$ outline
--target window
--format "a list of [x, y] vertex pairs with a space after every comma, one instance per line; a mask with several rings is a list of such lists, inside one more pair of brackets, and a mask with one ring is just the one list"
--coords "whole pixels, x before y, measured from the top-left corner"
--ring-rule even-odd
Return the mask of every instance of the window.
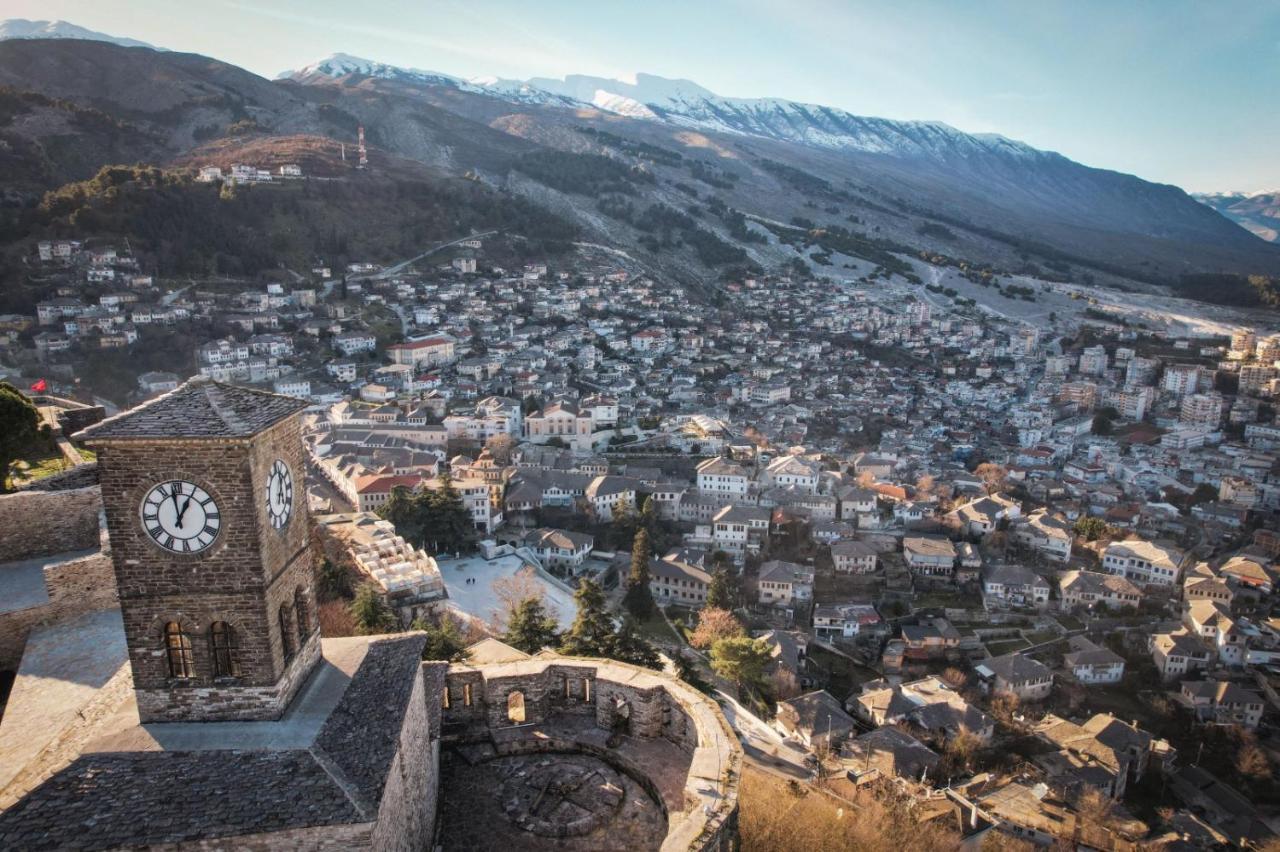
[[240, 673], [237, 656], [236, 638], [234, 629], [225, 621], [218, 621], [211, 624], [209, 630], [209, 635], [213, 674], [214, 677], [238, 677]]
[[288, 604], [282, 604], [278, 611], [279, 628], [281, 637], [282, 650], [285, 661], [289, 660], [294, 656], [295, 650], [293, 633], [291, 629], [289, 611], [290, 608]]
[[464, 684], [463, 688], [464, 706], [469, 707], [472, 705], [472, 688], [471, 684]]
[[522, 724], [526, 721], [524, 694], [519, 691], [513, 691], [507, 696], [508, 714], [508, 720], [513, 724]]
[[169, 677], [187, 679], [195, 676], [191, 639], [183, 630], [180, 622], [167, 622], [164, 629], [164, 641], [168, 666]]
[[298, 640], [298, 644], [300, 648], [304, 645], [311, 632], [306, 597], [301, 586], [295, 591], [294, 600], [294, 607]]
[[446, 685], [442, 692], [442, 705], [443, 709], [447, 710], [451, 708], [451, 696], [449, 687]]

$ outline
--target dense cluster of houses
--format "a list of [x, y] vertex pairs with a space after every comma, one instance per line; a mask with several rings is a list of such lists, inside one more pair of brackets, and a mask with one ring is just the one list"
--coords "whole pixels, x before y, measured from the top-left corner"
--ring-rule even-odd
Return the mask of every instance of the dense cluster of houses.
[[[594, 532], [646, 507], [679, 537], [679, 546], [652, 559], [649, 586], [659, 604], [696, 611], [705, 604], [716, 565], [728, 565], [773, 652], [774, 664], [807, 690], [778, 702], [776, 722], [788, 737], [834, 746], [854, 777], [922, 778], [935, 770], [948, 742], [963, 734], [993, 740], [992, 701], [1047, 707], [1063, 688], [1117, 689], [1139, 660], [1195, 722], [1257, 728], [1279, 700], [1280, 620], [1272, 615], [1280, 549], [1280, 428], [1270, 401], [1280, 396], [1280, 336], [1241, 329], [1228, 340], [1180, 338], [1065, 317], [1055, 334], [932, 298], [897, 278], [814, 283], [785, 275], [732, 281], [714, 308], [618, 259], [585, 251], [555, 268], [539, 262], [508, 270], [487, 262], [479, 238], [431, 270], [394, 273], [370, 263], [349, 264], [343, 276], [321, 266], [291, 285], [160, 288], [126, 252], [55, 240], [37, 246], [40, 267], [65, 281], [36, 309], [34, 347], [53, 366], [77, 349], [134, 345], [147, 326], [210, 321], [229, 331], [194, 348], [191, 370], [221, 381], [260, 385], [313, 403], [305, 440], [312, 468], [355, 513], [344, 519], [372, 576], [408, 608], [433, 599], [438, 573], [373, 515], [399, 489], [456, 488], [480, 536], [508, 540], [569, 581], [600, 562]], [[1139, 726], [1101, 714], [1074, 719], [1048, 714], [1035, 723], [1037, 778], [956, 790], [970, 808], [1039, 837], [1057, 802], [1084, 783], [1117, 800], [1152, 764], [1173, 766], [1173, 748]], [[830, 694], [808, 651], [813, 644], [878, 670], [849, 695]], [[165, 392], [186, 376], [152, 369], [137, 376], [139, 396]], [[258, 170], [234, 166], [228, 175], [202, 169], [200, 180], [264, 180]], [[0, 318], [9, 346], [19, 345], [20, 318]], [[943, 666], [957, 669], [966, 687], [940, 677]]]

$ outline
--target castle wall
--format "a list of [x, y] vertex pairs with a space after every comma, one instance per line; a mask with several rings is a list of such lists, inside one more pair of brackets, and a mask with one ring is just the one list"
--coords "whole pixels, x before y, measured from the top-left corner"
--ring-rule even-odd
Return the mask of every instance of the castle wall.
[[434, 832], [439, 780], [439, 722], [437, 717], [433, 726], [428, 709], [426, 694], [438, 695], [438, 690], [424, 688], [424, 669], [419, 668], [399, 736], [399, 747], [387, 777], [372, 838], [372, 848], [376, 850], [411, 850], [428, 849]]
[[[534, 659], [472, 667], [464, 663], [451, 666], [446, 677], [450, 705], [440, 709], [450, 742], [491, 742], [499, 755], [536, 752], [588, 753], [601, 758], [640, 781], [659, 803], [666, 801], [642, 764], [628, 758], [624, 750], [607, 747], [605, 731], [626, 733], [633, 743], [662, 738], [689, 755], [690, 766], [681, 801], [701, 804], [689, 810], [678, 804], [681, 814], [669, 813], [673, 821], [662, 849], [732, 852], [738, 848], [737, 784], [741, 765], [741, 750], [736, 737], [713, 702], [683, 683], [663, 674], [608, 660], [566, 660], [562, 662]], [[595, 726], [590, 734], [568, 738], [556, 735], [556, 719], [568, 716], [593, 718]], [[522, 695], [525, 718], [522, 724], [508, 719], [509, 697], [517, 691]], [[519, 736], [525, 726], [548, 724], [527, 736]], [[583, 683], [590, 683], [590, 700], [584, 700]], [[469, 705], [463, 699], [468, 686], [473, 700]]]
[[47, 603], [32, 607], [0, 614], [0, 670], [17, 670], [27, 638], [33, 627], [67, 619], [84, 613], [117, 605], [116, 585], [109, 552], [99, 552], [81, 558], [52, 564], [44, 568], [44, 580], [49, 599]]
[[98, 547], [100, 539], [99, 519], [102, 508], [101, 491], [94, 486], [65, 491], [22, 491], [0, 496], [0, 562], [23, 560]]

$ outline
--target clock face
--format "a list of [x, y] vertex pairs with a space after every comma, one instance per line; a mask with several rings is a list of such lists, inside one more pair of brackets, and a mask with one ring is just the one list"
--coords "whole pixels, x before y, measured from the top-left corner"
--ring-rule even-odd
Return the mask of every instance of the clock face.
[[212, 545], [218, 534], [221, 522], [219, 508], [210, 494], [198, 485], [186, 480], [170, 480], [156, 485], [147, 492], [140, 509], [142, 525], [149, 537], [162, 548], [174, 553], [189, 554], [202, 552]]
[[288, 522], [291, 514], [293, 498], [293, 478], [287, 465], [281, 460], [277, 459], [273, 464], [268, 479], [266, 491], [268, 513], [271, 524], [277, 530], [283, 529]]

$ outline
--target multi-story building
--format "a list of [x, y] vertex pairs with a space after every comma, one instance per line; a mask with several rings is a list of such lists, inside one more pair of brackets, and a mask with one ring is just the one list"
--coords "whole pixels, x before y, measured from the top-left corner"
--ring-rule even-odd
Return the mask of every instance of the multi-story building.
[[723, 457], [717, 456], [703, 461], [697, 466], [696, 477], [697, 487], [700, 494], [718, 496], [729, 502], [738, 502], [745, 501], [750, 487], [750, 476], [745, 468]]
[[1178, 582], [1181, 567], [1186, 553], [1171, 545], [1159, 544], [1139, 539], [1109, 543], [1103, 554], [1102, 567], [1113, 574], [1123, 576], [1135, 582], [1152, 585], [1173, 586]]
[[663, 604], [673, 603], [695, 608], [704, 606], [711, 581], [711, 575], [704, 570], [679, 559], [664, 558], [651, 560], [649, 570], [651, 594], [658, 603]]
[[1031, 657], [1017, 653], [1013, 653], [987, 659], [976, 665], [974, 670], [988, 691], [994, 695], [1010, 694], [1022, 701], [1037, 701], [1048, 697], [1053, 685], [1053, 671]]
[[831, 555], [836, 573], [853, 574], [866, 574], [873, 573], [877, 567], [877, 550], [865, 541], [857, 540], [835, 541], [831, 546]]
[[1179, 418], [1180, 422], [1195, 427], [1199, 427], [1211, 431], [1217, 430], [1221, 423], [1225, 405], [1222, 395], [1216, 392], [1190, 394], [1181, 402]]
[[779, 560], [770, 560], [760, 566], [757, 583], [759, 602], [766, 605], [790, 607], [798, 603], [805, 603], [812, 600], [813, 592], [814, 573], [812, 567]]
[[416, 368], [423, 367], [433, 367], [452, 363], [455, 359], [455, 340], [447, 336], [435, 336], [387, 346], [387, 353], [393, 363], [408, 365]]

